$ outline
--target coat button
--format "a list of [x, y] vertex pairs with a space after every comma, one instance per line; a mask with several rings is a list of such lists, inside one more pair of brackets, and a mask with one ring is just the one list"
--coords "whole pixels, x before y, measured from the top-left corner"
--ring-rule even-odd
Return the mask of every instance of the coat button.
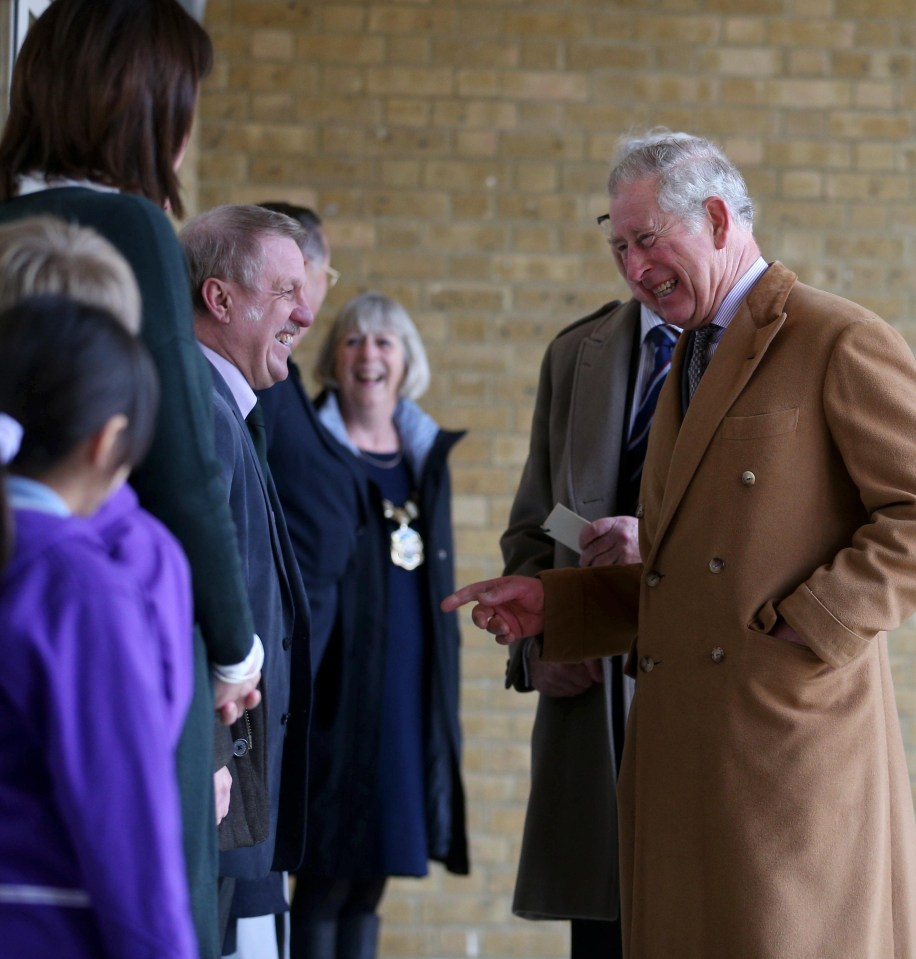
[[654, 668], [656, 664], [654, 660], [650, 657], [646, 656], [646, 657], [641, 658], [639, 665], [641, 670], [646, 673], [651, 672]]
[[448, 557], [448, 551], [445, 549], [439, 549], [437, 554], [440, 561], [445, 561]]
[[650, 587], [655, 587], [660, 583], [662, 578], [661, 574], [653, 570], [646, 575], [646, 584]]
[[712, 661], [717, 664], [721, 663], [725, 657], [725, 652], [723, 648], [719, 647], [716, 647], [712, 650], [711, 655]]
[[287, 636], [282, 639], [282, 648], [285, 650], [289, 650], [292, 645], [292, 637]]
[[237, 757], [242, 757], [246, 755], [249, 749], [249, 744], [247, 740], [243, 738], [239, 738], [234, 741], [233, 746], [233, 755]]
[[708, 568], [711, 573], [720, 573], [725, 567], [725, 561], [719, 557], [715, 557], [708, 563]]
[[756, 476], [752, 471], [748, 470], [742, 473], [741, 477], [741, 481], [743, 485], [748, 486], [753, 486], [756, 481]]
[[645, 512], [645, 508], [642, 503], [638, 503], [636, 508], [635, 513], [636, 518], [643, 518]]

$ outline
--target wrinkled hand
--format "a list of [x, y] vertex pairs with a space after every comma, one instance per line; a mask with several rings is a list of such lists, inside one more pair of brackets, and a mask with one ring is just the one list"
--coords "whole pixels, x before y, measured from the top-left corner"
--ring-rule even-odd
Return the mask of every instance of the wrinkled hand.
[[216, 824], [218, 825], [225, 817], [229, 812], [232, 777], [230, 772], [227, 766], [223, 766], [214, 773], [214, 784], [216, 815]]
[[532, 685], [535, 690], [550, 697], [569, 697], [580, 695], [596, 683], [602, 683], [604, 678], [601, 659], [594, 659], [576, 664], [549, 663], [542, 660], [536, 644], [532, 644], [528, 665]]
[[479, 582], [463, 587], [444, 599], [440, 605], [443, 611], [450, 612], [470, 602], [478, 603], [472, 610], [472, 620], [476, 626], [493, 634], [500, 644], [506, 645], [522, 638], [539, 634], [543, 631], [544, 613], [544, 587], [538, 579], [521, 576], [508, 576]]
[[213, 686], [215, 708], [220, 721], [225, 725], [230, 725], [243, 715], [245, 709], [254, 709], [261, 701], [261, 694], [257, 687], [260, 681], [261, 676], [260, 672], [253, 677], [241, 683], [232, 684], [219, 680], [215, 680]]
[[640, 559], [638, 539], [638, 519], [630, 516], [616, 516], [597, 519], [583, 528], [580, 534], [580, 567], [619, 565], [638, 563]]

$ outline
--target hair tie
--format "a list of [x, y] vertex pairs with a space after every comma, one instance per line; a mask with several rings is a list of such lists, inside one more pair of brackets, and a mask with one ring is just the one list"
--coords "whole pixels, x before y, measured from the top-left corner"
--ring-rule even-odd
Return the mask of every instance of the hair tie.
[[5, 466], [12, 462], [19, 450], [23, 434], [23, 426], [10, 415], [0, 412], [0, 465]]

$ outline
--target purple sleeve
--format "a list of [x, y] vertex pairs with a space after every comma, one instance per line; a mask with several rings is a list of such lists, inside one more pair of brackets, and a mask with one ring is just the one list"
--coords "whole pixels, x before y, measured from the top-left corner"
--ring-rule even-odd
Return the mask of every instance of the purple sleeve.
[[162, 694], [158, 656], [139, 595], [109, 565], [81, 573], [93, 582], [76, 603], [71, 590], [59, 589], [44, 609], [47, 621], [44, 678], [45, 729], [41, 730], [60, 814], [66, 823], [87, 892], [92, 900], [110, 956], [137, 959], [190, 959], [196, 955], [182, 853], [179, 805], [173, 750], [166, 731], [168, 718]]
[[141, 591], [151, 626], [158, 640], [163, 687], [167, 708], [167, 730], [173, 746], [177, 745], [193, 692], [192, 615], [190, 572], [187, 560], [177, 540], [156, 518], [140, 507], [132, 490], [125, 484], [87, 521], [104, 543], [109, 556], [124, 567], [134, 578]]

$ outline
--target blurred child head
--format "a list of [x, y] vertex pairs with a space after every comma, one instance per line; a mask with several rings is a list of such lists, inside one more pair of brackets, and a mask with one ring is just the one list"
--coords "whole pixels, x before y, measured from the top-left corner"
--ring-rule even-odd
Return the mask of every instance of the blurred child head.
[[[152, 437], [158, 405], [158, 382], [154, 366], [143, 344], [107, 311], [59, 296], [28, 297], [0, 313], [0, 417], [19, 426], [22, 435], [17, 449], [8, 448], [4, 469], [58, 489], [86, 487], [75, 512], [92, 512], [145, 456]], [[9, 523], [0, 528], [0, 556], [8, 556], [10, 545]]]
[[135, 334], [139, 331], [141, 315], [141, 297], [132, 269], [113, 245], [93, 230], [50, 216], [34, 216], [0, 226], [0, 309], [11, 305], [23, 297], [41, 294], [59, 294], [106, 309]]

